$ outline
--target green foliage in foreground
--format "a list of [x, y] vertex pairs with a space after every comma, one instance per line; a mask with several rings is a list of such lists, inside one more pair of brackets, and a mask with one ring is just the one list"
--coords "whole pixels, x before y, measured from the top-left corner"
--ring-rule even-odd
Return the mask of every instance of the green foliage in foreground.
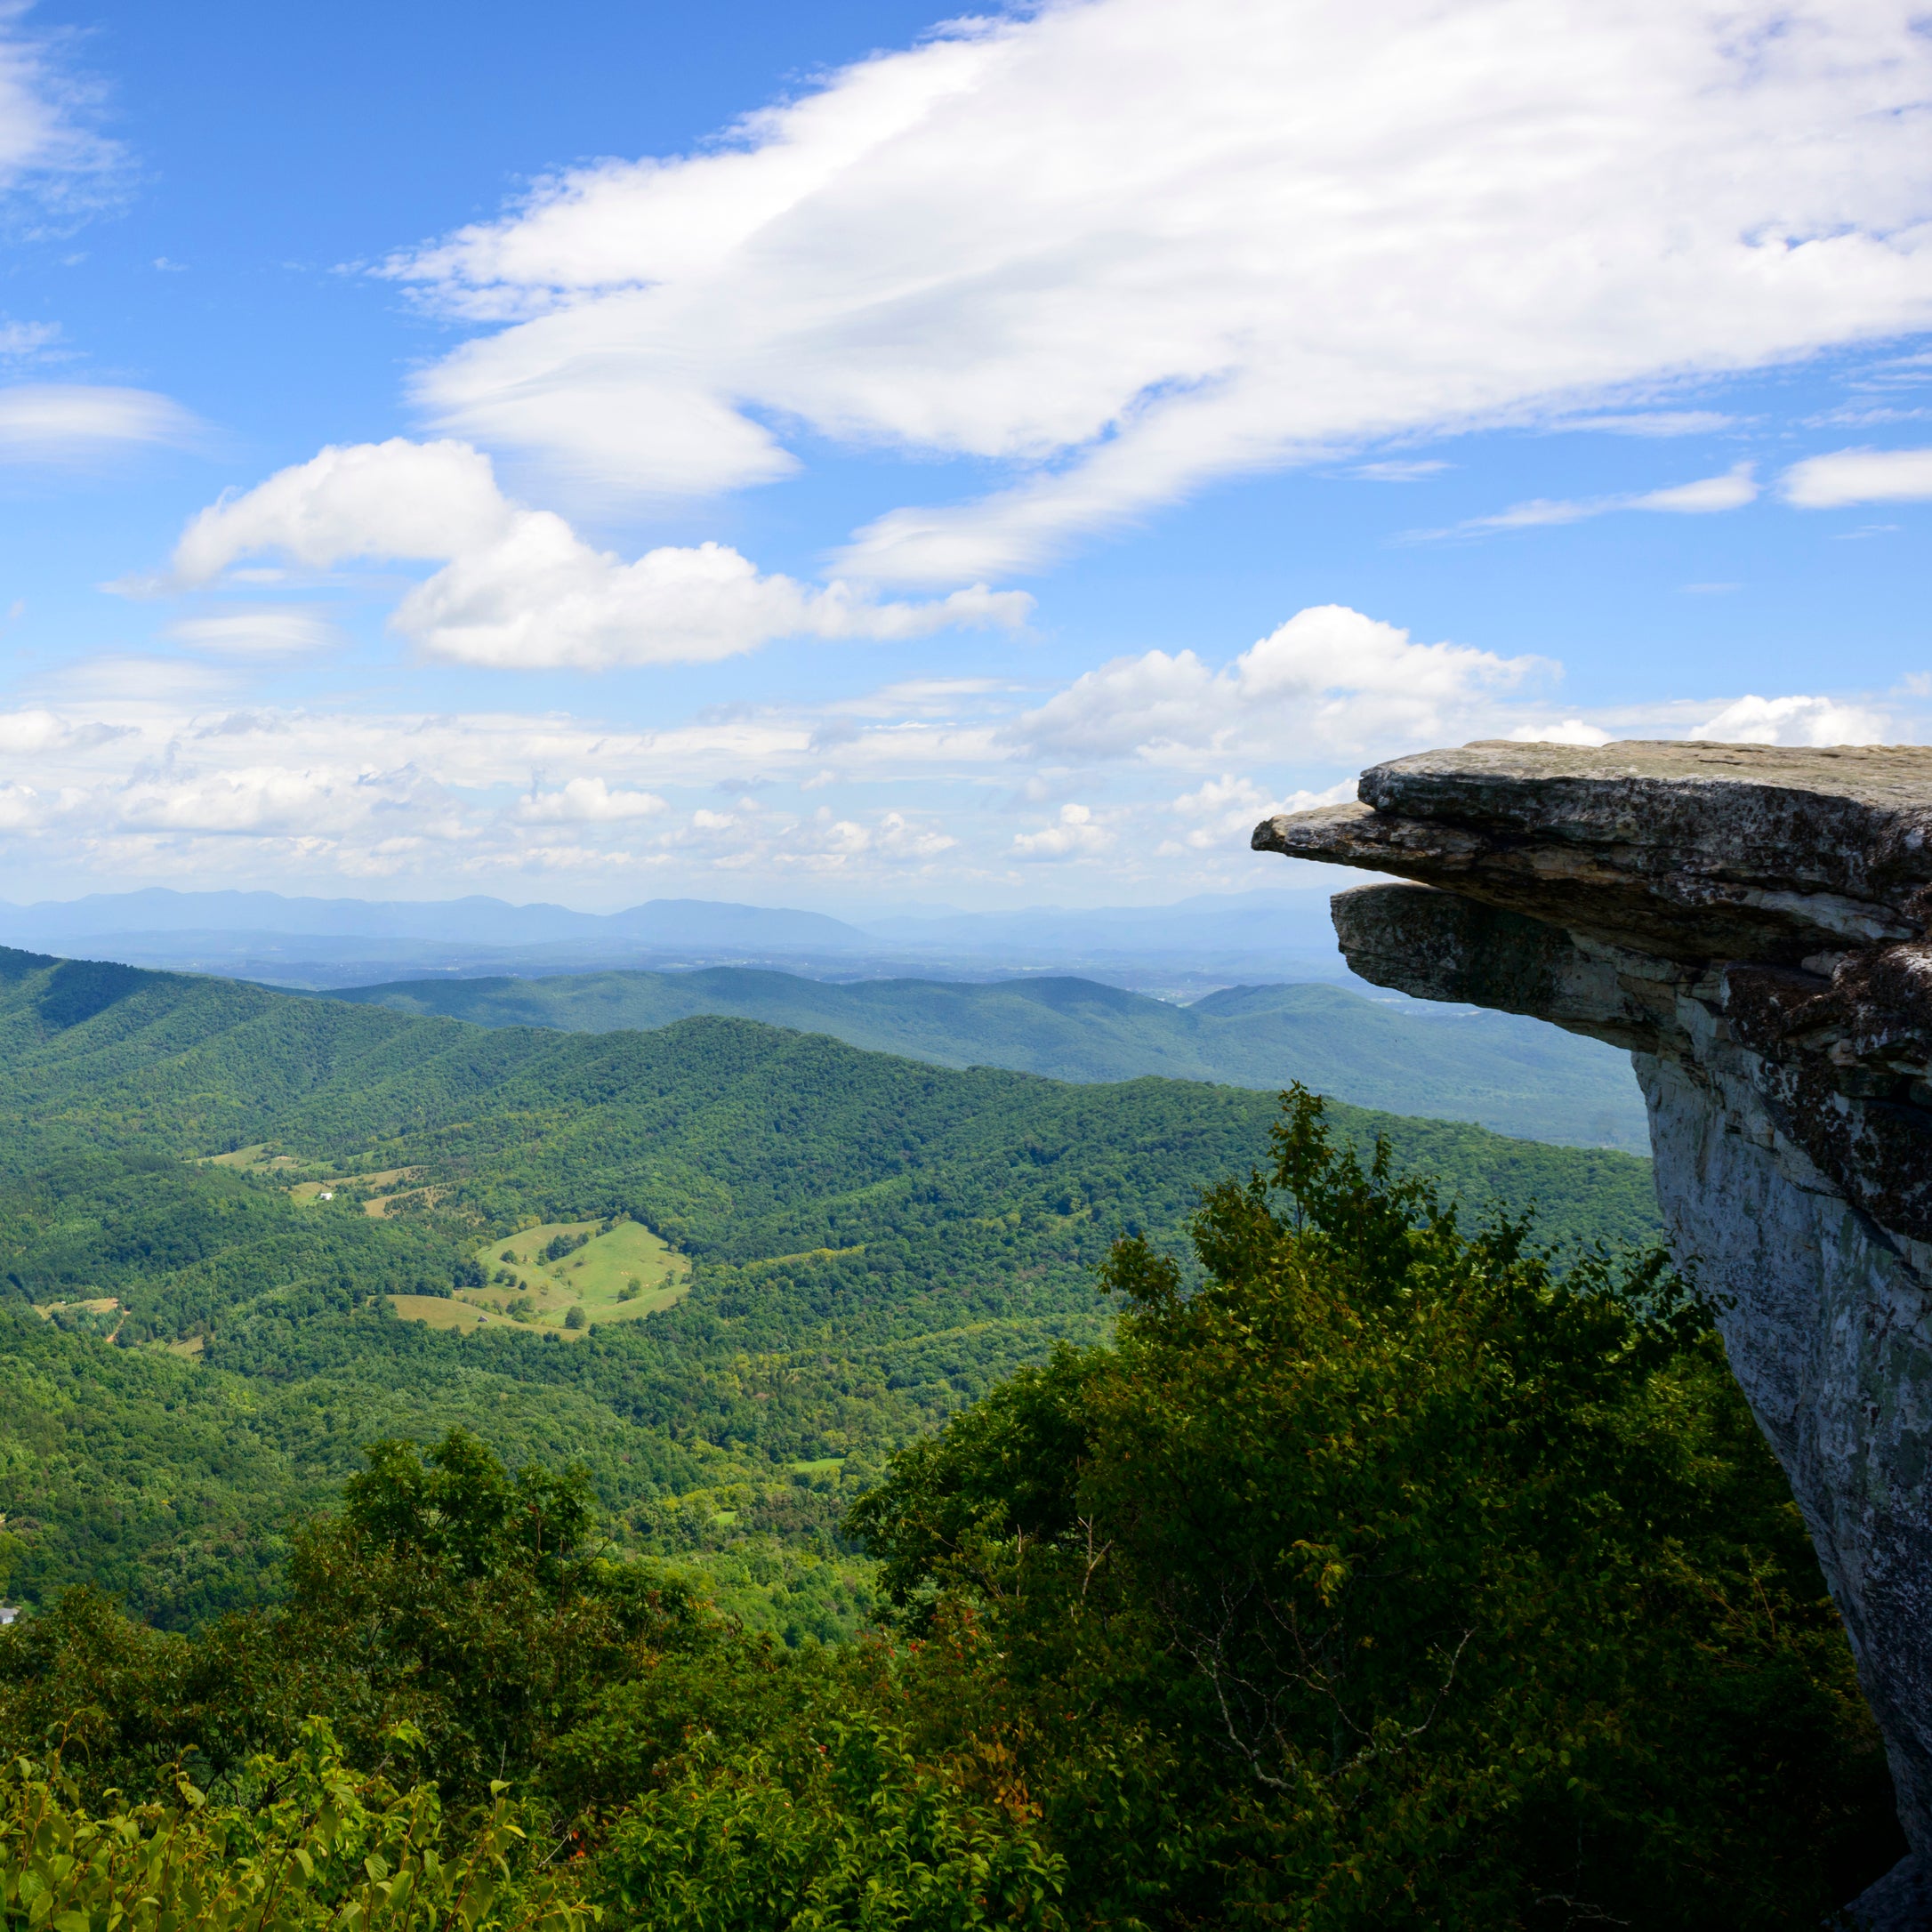
[[1185, 1295], [1174, 1263], [1133, 1241], [1116, 1248], [1109, 1276], [1131, 1305], [1113, 1349], [1060, 1353], [912, 1450], [857, 1511], [908, 1625], [936, 1638], [946, 1724], [1000, 1742], [1070, 1865], [1069, 1891], [1125, 1921], [1149, 1898], [1183, 1922], [1275, 1916], [1299, 1926], [1644, 1924], [1646, 1928], [1807, 1924], [1884, 1864], [1883, 1774], [1844, 1639], [1784, 1484], [1745, 1411], [1702, 1310], [1660, 1268], [1593, 1261], [1557, 1283], [1517, 1223], [1464, 1232], [1427, 1187], [1334, 1149], [1305, 1095], [1276, 1129], [1273, 1179], [1215, 1189], [1194, 1227], [1207, 1286]]
[[609, 1562], [596, 1543], [585, 1473], [509, 1475], [473, 1438], [377, 1446], [341, 1509], [297, 1535], [287, 1599], [181, 1637], [141, 1629], [85, 1590], [0, 1636], [0, 1749], [29, 1753], [64, 1735], [69, 1811], [169, 1804], [185, 1769], [218, 1816], [250, 1803], [263, 1756], [286, 1762], [326, 1718], [355, 1773], [467, 1818], [513, 1789], [527, 1844], [572, 1854], [504, 1860], [509, 1874], [638, 1928], [1187, 1928], [1245, 1922], [1333, 1932], [1386, 1928], [1809, 1928], [1897, 1856], [1881, 1752], [1801, 1525], [1695, 1302], [1653, 1260], [1584, 1260], [1558, 1279], [1517, 1221], [1464, 1228], [1424, 1184], [1331, 1142], [1316, 1103], [1299, 1096], [1277, 1131], [1269, 1175], [1217, 1187], [1192, 1227], [1199, 1284], [1143, 1239], [1115, 1245], [1107, 1280], [1126, 1303], [1113, 1346], [1057, 1350], [901, 1454], [852, 1518], [881, 1559], [894, 1625], [864, 1645], [789, 1650], [721, 1618], [666, 1566]]
[[325, 1721], [307, 1725], [298, 1749], [287, 1760], [252, 1759], [231, 1801], [213, 1807], [183, 1774], [168, 1798], [90, 1807], [57, 1756], [44, 1767], [24, 1758], [0, 1770], [0, 1923], [72, 1932], [101, 1927], [121, 1932], [570, 1932], [594, 1923], [596, 1914], [533, 1857], [516, 1808], [502, 1791], [456, 1834], [447, 1834], [433, 1785], [398, 1791], [382, 1775], [359, 1775], [344, 1766]]

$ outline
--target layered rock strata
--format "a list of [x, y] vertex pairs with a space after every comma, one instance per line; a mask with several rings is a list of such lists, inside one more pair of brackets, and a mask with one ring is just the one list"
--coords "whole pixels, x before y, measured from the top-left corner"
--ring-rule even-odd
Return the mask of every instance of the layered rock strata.
[[1932, 1925], [1932, 750], [1625, 743], [1594, 748], [1488, 742], [1406, 758], [1366, 771], [1356, 803], [1276, 817], [1256, 828], [1254, 847], [1416, 881], [1363, 886], [1332, 901], [1340, 948], [1360, 976], [1412, 994], [1525, 1012], [1630, 1050], [1649, 1106], [1658, 1194], [1674, 1246], [1715, 1293], [1731, 1364], [1803, 1509], [1885, 1736], [1912, 1859], [1860, 1904], [1870, 1925]]

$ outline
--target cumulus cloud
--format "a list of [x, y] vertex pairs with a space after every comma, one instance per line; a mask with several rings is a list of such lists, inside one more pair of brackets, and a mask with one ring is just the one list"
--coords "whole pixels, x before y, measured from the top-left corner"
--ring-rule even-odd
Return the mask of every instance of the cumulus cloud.
[[441, 562], [443, 566], [400, 600], [391, 626], [437, 657], [492, 668], [606, 668], [613, 665], [718, 660], [787, 636], [898, 640], [957, 626], [1018, 625], [1032, 607], [1025, 593], [975, 586], [923, 604], [877, 602], [839, 582], [816, 588], [779, 574], [764, 575], [737, 551], [717, 543], [656, 548], [632, 562], [587, 543], [555, 512], [522, 508], [499, 491], [489, 459], [463, 442], [393, 439], [381, 444], [334, 447], [204, 510], [186, 527], [173, 558], [177, 584], [205, 584], [247, 558], [272, 553], [317, 571], [355, 559]]
[[1303, 612], [1218, 669], [1185, 653], [1121, 658], [1045, 696], [978, 679], [918, 680], [809, 707], [748, 704], [637, 729], [591, 716], [479, 710], [438, 714], [242, 699], [254, 675], [242, 668], [121, 656], [55, 679], [0, 715], [0, 840], [16, 898], [93, 882], [314, 884], [406, 879], [416, 894], [504, 890], [530, 876], [553, 896], [576, 879], [600, 898], [628, 891], [762, 897], [786, 876], [886, 894], [914, 880], [1034, 894], [1057, 865], [1122, 893], [1172, 896], [1253, 883], [1246, 833], [1258, 817], [1352, 796], [1356, 772], [1373, 758], [1482, 737], [1596, 744], [1608, 737], [1685, 737], [1807, 744], [1932, 738], [1931, 678], [1874, 699], [1827, 693], [1559, 712], [1539, 684], [1558, 667], [1448, 644], [1422, 644], [1361, 614], [1328, 606]]
[[388, 264], [434, 304], [493, 327], [423, 374], [418, 399], [439, 424], [611, 492], [703, 492], [771, 479], [795, 466], [785, 424], [849, 443], [1003, 463], [1010, 484], [972, 503], [894, 510], [857, 535], [841, 567], [876, 580], [960, 582], [1040, 562], [1075, 535], [1132, 518], [1213, 478], [1450, 428], [1544, 420], [1650, 434], [1686, 429], [1686, 412], [1631, 410], [1621, 399], [1655, 380], [1738, 370], [1927, 326], [1932, 309], [1920, 109], [1932, 87], [1932, 50], [1909, 0], [1742, 0], [1735, 6], [1400, 0], [1375, 9], [1330, 0], [1284, 8], [1262, 0], [1051, 0], [1035, 9], [952, 23], [911, 50], [859, 61], [695, 155], [592, 165], [547, 181], [519, 206]]
[[1892, 741], [1896, 735], [1888, 717], [1866, 707], [1822, 696], [1794, 695], [1768, 699], [1749, 695], [1734, 702], [1687, 733], [1692, 740], [1808, 746], [1881, 744]]
[[1508, 734], [1512, 741], [1529, 743], [1549, 743], [1593, 747], [1611, 742], [1613, 735], [1610, 731], [1576, 718], [1571, 718], [1556, 722], [1526, 724], [1516, 727]]
[[1801, 461], [1785, 471], [1780, 485], [1785, 500], [1799, 508], [1832, 508], [1865, 503], [1932, 500], [1932, 448], [1884, 450], [1856, 447]]
[[1016, 833], [1011, 841], [1015, 852], [1029, 857], [1059, 857], [1103, 851], [1112, 841], [1112, 834], [1107, 825], [1085, 803], [1069, 802], [1061, 807], [1055, 821], [1034, 832]]
[[1193, 822], [1181, 839], [1165, 841], [1161, 849], [1170, 855], [1225, 849], [1232, 840], [1244, 844], [1255, 823], [1261, 818], [1344, 801], [1356, 796], [1356, 780], [1349, 779], [1321, 790], [1298, 789], [1284, 796], [1274, 795], [1248, 777], [1224, 775], [1172, 800], [1167, 809], [1180, 820]]
[[439, 561], [487, 546], [508, 535], [516, 513], [499, 491], [489, 459], [458, 441], [416, 443], [399, 438], [379, 444], [326, 447], [308, 463], [286, 468], [247, 492], [228, 494], [191, 519], [175, 547], [173, 568], [179, 581], [193, 584], [208, 583], [246, 557], [272, 552], [312, 569], [325, 569], [347, 558]]
[[132, 734], [132, 728], [99, 721], [76, 721], [41, 706], [0, 713], [0, 754], [21, 757], [56, 752], [87, 751]]
[[523, 821], [537, 823], [618, 823], [655, 817], [669, 809], [664, 798], [646, 791], [610, 787], [603, 777], [578, 777], [552, 791], [535, 791], [519, 803], [517, 813]]
[[128, 446], [185, 446], [192, 443], [203, 433], [194, 415], [165, 396], [141, 390], [85, 384], [18, 384], [0, 389], [0, 461], [18, 463], [83, 459]]
[[1191, 651], [1124, 656], [1086, 674], [1016, 722], [1014, 737], [1035, 751], [1092, 759], [1131, 755], [1156, 761], [1239, 750], [1280, 758], [1317, 753], [1327, 761], [1390, 745], [1431, 744], [1480, 725], [1504, 695], [1557, 669], [1547, 661], [1527, 656], [1512, 658], [1450, 643], [1418, 644], [1405, 631], [1339, 605], [1306, 608], [1217, 672]]
[[425, 781], [411, 768], [385, 772], [337, 763], [320, 763], [306, 767], [260, 764], [163, 777], [138, 777], [111, 801], [111, 812], [121, 827], [140, 831], [318, 840], [366, 829], [372, 820], [408, 815], [415, 837], [452, 834], [457, 828], [449, 814], [421, 811]]
[[47, 751], [68, 742], [73, 728], [64, 720], [48, 709], [36, 708], [0, 714], [0, 754], [18, 757]]

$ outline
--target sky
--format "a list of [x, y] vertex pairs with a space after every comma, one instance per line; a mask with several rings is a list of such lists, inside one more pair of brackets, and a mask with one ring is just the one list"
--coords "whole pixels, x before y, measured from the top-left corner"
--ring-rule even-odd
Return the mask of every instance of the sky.
[[1477, 737], [1932, 743], [1932, 31], [1893, 0], [1058, 0], [962, 18], [896, 0], [588, 3], [0, 4], [0, 896], [18, 901], [157, 884], [418, 898], [480, 892], [600, 909], [680, 895], [874, 914], [922, 907], [1168, 904], [1196, 894], [1325, 890], [1327, 879], [1247, 848], [1262, 815], [1348, 795], [1366, 763]]

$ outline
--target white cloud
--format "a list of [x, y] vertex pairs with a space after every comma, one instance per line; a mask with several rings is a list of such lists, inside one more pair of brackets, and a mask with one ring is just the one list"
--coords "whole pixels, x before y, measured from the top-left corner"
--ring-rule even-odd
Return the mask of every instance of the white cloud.
[[1648, 0], [1613, 7], [1501, 0], [1310, 0], [1290, 9], [1264, 0], [1052, 0], [1021, 12], [953, 23], [912, 50], [860, 61], [692, 156], [596, 164], [553, 178], [502, 220], [467, 228], [388, 267], [459, 316], [507, 326], [470, 342], [421, 378], [418, 399], [440, 424], [610, 492], [702, 492], [768, 480], [793, 468], [789, 425], [849, 443], [1004, 463], [1011, 485], [972, 503], [892, 511], [857, 535], [843, 568], [875, 579], [956, 582], [1040, 562], [1073, 536], [1137, 516], [1218, 476], [1345, 453], [1387, 438], [1497, 422], [1582, 421], [1633, 432], [1687, 431], [1686, 412], [1629, 410], [1619, 400], [1646, 383], [1749, 368], [1932, 322], [1921, 106], [1932, 89], [1932, 49], [1910, 0], [1742, 0], [1723, 10]]
[[1447, 461], [1434, 459], [1380, 461], [1358, 465], [1348, 473], [1359, 479], [1395, 483], [1409, 483], [1425, 480], [1451, 468]]
[[1823, 696], [1791, 696], [1769, 699], [1749, 695], [1732, 703], [1687, 734], [1694, 740], [1810, 746], [1879, 744], [1895, 741], [1895, 731], [1882, 713]]
[[642, 790], [612, 789], [601, 777], [578, 777], [551, 792], [535, 791], [519, 803], [517, 815], [527, 823], [608, 823], [631, 821], [657, 816], [668, 809], [664, 798]]
[[498, 491], [489, 458], [458, 442], [418, 443], [398, 438], [379, 444], [327, 447], [308, 463], [286, 468], [246, 493], [229, 493], [191, 519], [174, 549], [173, 569], [181, 582], [204, 584], [247, 556], [276, 552], [312, 569], [325, 569], [347, 558], [439, 560], [486, 547], [508, 534], [515, 511]]
[[1831, 508], [1865, 503], [1932, 499], [1932, 447], [1889, 451], [1857, 447], [1803, 460], [1785, 471], [1780, 486], [1785, 500], [1800, 508]]
[[164, 396], [141, 390], [87, 384], [21, 384], [0, 388], [0, 462], [42, 462], [87, 457], [127, 446], [181, 446], [193, 443], [202, 431], [191, 414]]
[[41, 796], [30, 786], [10, 782], [0, 785], [0, 831], [21, 831], [36, 825], [43, 817], [44, 807]]
[[1743, 508], [1755, 501], [1759, 492], [1753, 476], [1754, 465], [1747, 462], [1734, 466], [1729, 471], [1682, 485], [1657, 489], [1638, 495], [1629, 501], [1628, 507], [1634, 510], [1676, 514], [1711, 514]]
[[1511, 730], [1508, 736], [1514, 742], [1549, 743], [1584, 746], [1598, 746], [1612, 741], [1612, 733], [1579, 719], [1572, 718], [1554, 723], [1520, 725]]
[[0, 753], [12, 756], [23, 756], [49, 750], [68, 741], [71, 728], [58, 715], [44, 707], [0, 714]]
[[1932, 740], [1931, 678], [1878, 697], [1798, 695], [1558, 712], [1539, 681], [1557, 666], [1410, 639], [1359, 614], [1331, 607], [1303, 612], [1219, 670], [1186, 654], [1123, 658], [1046, 697], [978, 679], [911, 680], [810, 708], [749, 704], [639, 729], [568, 713], [390, 712], [334, 700], [309, 709], [266, 696], [285, 687], [279, 668], [119, 656], [51, 676], [0, 715], [0, 839], [14, 898], [145, 883], [258, 884], [282, 890], [358, 889], [355, 881], [405, 881], [410, 897], [505, 889], [540, 876], [545, 895], [769, 897], [774, 879], [833, 880], [862, 896], [930, 878], [957, 892], [1026, 898], [1063, 867], [1070, 898], [1181, 895], [1252, 883], [1246, 834], [1260, 817], [1348, 797], [1371, 758], [1482, 737], [1598, 744], [1607, 737], [1698, 737], [1792, 743]]
[[59, 324], [10, 321], [0, 324], [0, 358], [10, 361], [28, 359], [43, 354], [59, 340], [61, 332]]
[[1469, 519], [1449, 529], [1415, 533], [1420, 539], [1566, 525], [1608, 513], [1634, 511], [1674, 514], [1710, 514], [1743, 508], [1755, 501], [1759, 493], [1752, 463], [1745, 462], [1721, 474], [1646, 492], [1605, 495], [1585, 499], [1532, 499], [1486, 517]]
[[1557, 668], [1539, 658], [1510, 658], [1457, 645], [1412, 643], [1407, 632], [1339, 605], [1306, 608], [1216, 672], [1190, 650], [1121, 658], [1086, 674], [1016, 722], [1015, 736], [1034, 750], [1097, 760], [1131, 755], [1157, 760], [1239, 750], [1274, 758], [1316, 757], [1328, 762], [1377, 748], [1437, 743], [1480, 726], [1503, 695]]
[[1195, 822], [1180, 841], [1170, 841], [1163, 849], [1177, 855], [1183, 850], [1205, 851], [1225, 849], [1232, 841], [1244, 842], [1261, 818], [1344, 801], [1356, 797], [1357, 783], [1353, 778], [1320, 790], [1299, 789], [1282, 798], [1274, 795], [1250, 778], [1223, 776], [1171, 801], [1168, 810], [1181, 819]]
[[79, 725], [44, 707], [0, 713], [0, 753], [21, 758], [52, 752], [90, 749], [131, 734], [126, 728], [96, 722]]
[[1070, 802], [1062, 806], [1055, 821], [1042, 830], [1015, 834], [1012, 841], [1014, 851], [1030, 857], [1058, 857], [1100, 852], [1113, 841], [1110, 831], [1084, 803]]
[[57, 41], [20, 31], [26, 0], [8, 0], [0, 8], [0, 189], [34, 207], [26, 225], [43, 233], [114, 201], [126, 165], [123, 150], [90, 124], [96, 90], [62, 66]]
[[523, 512], [504, 541], [455, 560], [407, 594], [395, 612], [394, 626], [438, 656], [497, 668], [560, 666], [593, 670], [616, 664], [712, 660], [745, 652], [780, 637], [900, 640], [955, 626], [1013, 625], [1023, 620], [1032, 600], [1020, 592], [994, 592], [980, 585], [924, 605], [871, 602], [840, 583], [815, 590], [781, 575], [764, 576], [736, 550], [716, 543], [654, 549], [632, 564], [591, 548], [552, 512]]
[[763, 575], [736, 550], [716, 543], [654, 549], [632, 563], [588, 544], [555, 512], [522, 508], [499, 492], [489, 459], [460, 441], [417, 444], [400, 438], [381, 444], [330, 448], [202, 511], [186, 527], [173, 558], [176, 582], [205, 584], [246, 558], [276, 553], [316, 571], [354, 559], [429, 560], [444, 566], [402, 597], [391, 625], [436, 657], [497, 668], [606, 668], [611, 665], [716, 660], [789, 636], [896, 640], [958, 626], [1018, 625], [1032, 606], [1025, 593], [973, 587], [927, 604], [877, 603], [841, 583], [814, 588], [781, 575]]
[[307, 654], [324, 648], [336, 641], [336, 632], [325, 617], [297, 606], [274, 606], [232, 611], [174, 623], [167, 627], [167, 635], [191, 648], [221, 656], [242, 658], [278, 658]]
[[1598, 413], [1561, 419], [1549, 425], [1553, 430], [1562, 431], [1587, 431], [1649, 438], [1666, 438], [1713, 433], [1733, 426], [1736, 419], [1722, 413], [1703, 410]]
[[423, 780], [409, 768], [386, 773], [334, 763], [300, 768], [279, 764], [246, 766], [180, 777], [135, 778], [111, 801], [110, 810], [121, 826], [136, 831], [232, 835], [321, 838], [366, 831], [372, 824], [408, 815], [415, 836], [454, 835], [459, 828], [449, 815], [422, 811]]

